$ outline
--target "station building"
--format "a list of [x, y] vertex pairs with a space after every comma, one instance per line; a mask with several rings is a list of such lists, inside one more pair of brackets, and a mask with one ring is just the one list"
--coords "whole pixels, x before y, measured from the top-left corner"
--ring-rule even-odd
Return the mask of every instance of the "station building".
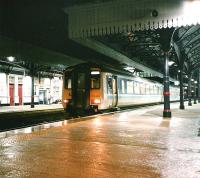
[[[8, 74], [0, 72], [0, 106], [8, 106], [25, 105], [29, 105], [31, 102], [31, 92], [32, 88], [31, 77], [23, 74], [20, 74], [20, 72], [15, 72]], [[61, 101], [62, 95], [62, 75], [58, 74], [51, 78], [42, 77], [44, 78], [38, 77], [34, 77], [34, 100], [35, 104], [46, 104], [57, 103]]]

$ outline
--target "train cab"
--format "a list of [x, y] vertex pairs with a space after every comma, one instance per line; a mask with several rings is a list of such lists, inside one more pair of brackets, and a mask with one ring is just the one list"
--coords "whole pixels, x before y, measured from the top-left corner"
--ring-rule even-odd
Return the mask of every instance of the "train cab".
[[100, 68], [89, 65], [78, 65], [78, 66], [66, 69], [64, 73], [64, 77], [63, 96], [63, 106], [66, 111], [74, 112], [81, 111], [87, 111], [92, 110], [97, 112], [98, 108], [98, 106], [101, 102], [101, 70]]

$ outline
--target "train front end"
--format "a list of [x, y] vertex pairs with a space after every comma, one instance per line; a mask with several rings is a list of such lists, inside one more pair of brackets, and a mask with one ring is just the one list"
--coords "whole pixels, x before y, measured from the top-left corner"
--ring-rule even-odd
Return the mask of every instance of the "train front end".
[[63, 91], [63, 101], [62, 101], [64, 109], [68, 112], [73, 113], [81, 113], [94, 112], [98, 112], [99, 108], [101, 104], [101, 72], [100, 68], [96, 67], [93, 67], [89, 65], [79, 65], [72, 68], [68, 69], [64, 72]]

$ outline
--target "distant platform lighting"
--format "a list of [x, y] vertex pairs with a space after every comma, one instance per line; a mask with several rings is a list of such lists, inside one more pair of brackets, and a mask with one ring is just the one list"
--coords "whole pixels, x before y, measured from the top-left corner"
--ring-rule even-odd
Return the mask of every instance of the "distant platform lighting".
[[7, 60], [10, 62], [12, 62], [16, 59], [12, 56], [8, 56], [10, 57], [7, 57]]
[[171, 66], [176, 62], [172, 61], [169, 61], [168, 64], [170, 66]]
[[125, 67], [125, 71], [126, 70], [132, 73], [135, 71], [135, 68], [130, 66], [126, 66], [128, 67]]
[[176, 86], [177, 86], [181, 83], [179, 81], [175, 81], [174, 84]]

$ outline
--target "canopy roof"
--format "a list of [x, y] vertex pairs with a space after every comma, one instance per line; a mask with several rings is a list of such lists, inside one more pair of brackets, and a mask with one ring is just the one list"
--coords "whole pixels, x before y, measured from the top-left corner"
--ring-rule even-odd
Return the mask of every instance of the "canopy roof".
[[194, 26], [190, 26], [180, 27], [175, 30], [173, 34], [171, 43], [175, 50], [177, 54], [178, 58], [178, 62], [181, 68], [181, 65], [185, 70], [186, 73], [192, 73], [200, 67], [200, 25], [196, 25]]

